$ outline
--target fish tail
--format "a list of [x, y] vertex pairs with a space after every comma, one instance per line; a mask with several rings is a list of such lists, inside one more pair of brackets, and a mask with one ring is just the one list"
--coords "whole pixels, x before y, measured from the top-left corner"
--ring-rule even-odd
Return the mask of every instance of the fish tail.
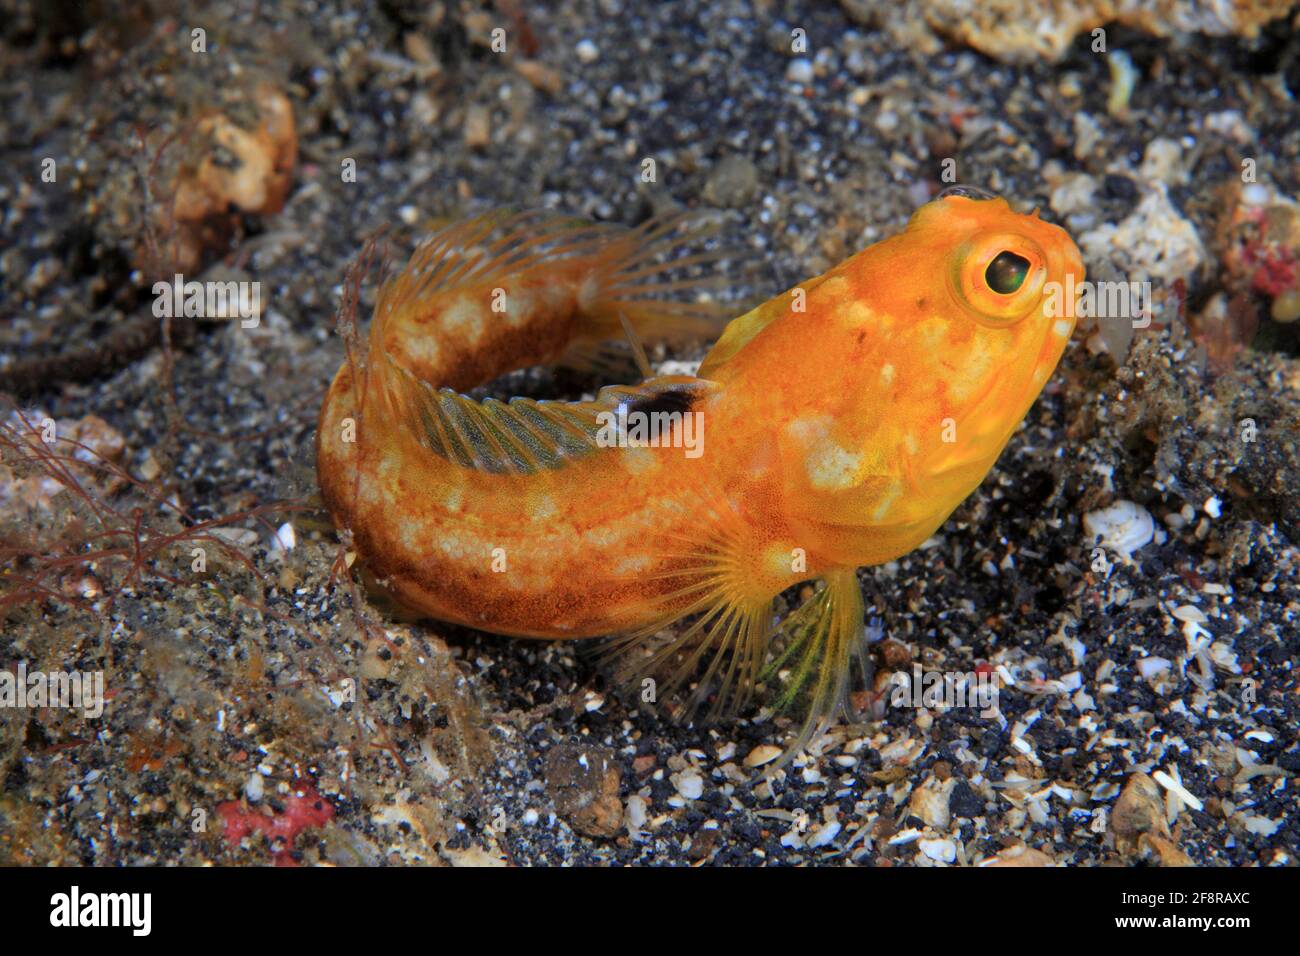
[[569, 344], [575, 327], [576, 284], [598, 259], [601, 242], [609, 239], [607, 228], [550, 213], [497, 210], [454, 223], [429, 236], [415, 249], [406, 265], [380, 287], [369, 334], [368, 354], [382, 392], [403, 372], [435, 386], [463, 392], [510, 370], [553, 360]]
[[729, 281], [716, 267], [731, 254], [725, 250], [702, 248], [703, 243], [717, 232], [717, 225], [705, 222], [696, 214], [687, 212], [652, 219], [615, 237], [603, 252], [598, 288], [583, 310], [582, 322], [574, 344], [579, 349], [594, 343], [624, 340], [629, 325], [635, 337], [646, 344], [666, 343], [678, 344], [695, 339], [715, 338], [728, 314], [725, 306], [709, 296]]
[[371, 327], [368, 352], [383, 391], [399, 369], [437, 387], [466, 391], [514, 369], [558, 363], [594, 365], [588, 357], [602, 355], [601, 344], [625, 339], [630, 333], [647, 343], [674, 342], [715, 334], [725, 316], [722, 306], [700, 297], [723, 282], [708, 268], [726, 256], [721, 250], [693, 249], [713, 231], [688, 213], [652, 220], [633, 228], [591, 222], [548, 212], [492, 212], [457, 223], [430, 236], [416, 249], [407, 265], [381, 287]]

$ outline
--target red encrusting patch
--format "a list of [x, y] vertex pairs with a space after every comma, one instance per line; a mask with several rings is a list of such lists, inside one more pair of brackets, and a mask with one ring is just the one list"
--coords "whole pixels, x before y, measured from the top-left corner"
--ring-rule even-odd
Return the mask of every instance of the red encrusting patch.
[[1254, 269], [1251, 279], [1253, 289], [1275, 299], [1284, 293], [1297, 288], [1297, 262], [1295, 252], [1283, 246], [1259, 243], [1247, 245], [1243, 250], [1243, 260], [1246, 265]]
[[282, 841], [278, 849], [274, 849], [275, 866], [298, 866], [291, 854], [293, 841], [300, 832], [309, 827], [322, 826], [334, 816], [334, 807], [316, 792], [314, 784], [298, 785], [284, 801], [284, 810], [270, 816], [248, 808], [240, 799], [219, 804], [217, 811], [223, 822], [223, 836], [233, 845], [238, 845], [243, 838], [256, 831], [263, 832], [275, 847], [276, 841]]
[[1251, 287], [1254, 291], [1274, 299], [1285, 293], [1300, 288], [1300, 264], [1297, 260], [1297, 251], [1288, 243], [1269, 236], [1268, 220], [1263, 210], [1253, 209], [1243, 213], [1241, 217], [1244, 222], [1253, 225], [1257, 234], [1246, 236], [1239, 244], [1239, 257], [1243, 271], [1248, 273]]

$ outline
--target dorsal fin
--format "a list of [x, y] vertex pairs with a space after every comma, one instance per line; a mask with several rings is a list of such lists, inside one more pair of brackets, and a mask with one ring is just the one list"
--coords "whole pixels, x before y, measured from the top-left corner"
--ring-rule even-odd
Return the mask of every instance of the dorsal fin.
[[381, 316], [396, 308], [466, 286], [487, 284], [547, 262], [595, 253], [622, 229], [544, 210], [494, 210], [448, 225], [420, 243], [403, 269], [383, 283], [376, 312]]
[[629, 411], [686, 413], [713, 385], [689, 376], [662, 376], [634, 386], [606, 386], [592, 402], [539, 401], [519, 397], [506, 402], [490, 398], [480, 402], [449, 389], [437, 389], [397, 366], [397, 375], [390, 380], [393, 408], [402, 426], [409, 428], [422, 446], [463, 468], [490, 473], [524, 475], [563, 467], [602, 448], [601, 433], [610, 426], [605, 413], [612, 413], [616, 421], [621, 404]]

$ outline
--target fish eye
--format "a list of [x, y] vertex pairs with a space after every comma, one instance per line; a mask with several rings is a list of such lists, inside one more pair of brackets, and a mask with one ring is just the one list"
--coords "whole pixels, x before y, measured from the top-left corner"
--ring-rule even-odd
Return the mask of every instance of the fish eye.
[[1029, 260], [1008, 250], [1002, 250], [989, 264], [985, 271], [985, 281], [991, 290], [1001, 295], [1011, 295], [1019, 290], [1027, 277], [1030, 266]]
[[1007, 327], [1026, 318], [1038, 304], [1047, 278], [1047, 255], [1030, 236], [1013, 232], [999, 231], [976, 234], [952, 252], [949, 279], [954, 296], [976, 320], [990, 326]]

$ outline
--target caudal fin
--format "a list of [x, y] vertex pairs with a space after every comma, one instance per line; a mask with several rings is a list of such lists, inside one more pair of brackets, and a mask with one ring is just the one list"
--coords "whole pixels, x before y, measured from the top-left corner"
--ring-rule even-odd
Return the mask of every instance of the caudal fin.
[[584, 313], [580, 339], [589, 342], [625, 339], [624, 323], [631, 326], [636, 338], [647, 344], [665, 342], [677, 344], [690, 339], [710, 340], [717, 335], [728, 314], [727, 306], [708, 296], [732, 282], [718, 267], [733, 254], [724, 249], [703, 249], [704, 242], [715, 235], [719, 228], [693, 213], [681, 213], [654, 219], [616, 235], [604, 253], [607, 264], [596, 300]]
[[728, 310], [706, 295], [728, 285], [718, 265], [729, 255], [703, 245], [716, 230], [691, 213], [653, 219], [633, 228], [590, 222], [547, 212], [495, 212], [468, 219], [437, 232], [418, 247], [405, 267], [382, 286], [371, 327], [369, 352], [385, 385], [394, 365], [431, 384], [464, 391], [514, 369], [556, 362], [608, 370], [609, 344], [633, 337], [649, 344], [714, 338]]

